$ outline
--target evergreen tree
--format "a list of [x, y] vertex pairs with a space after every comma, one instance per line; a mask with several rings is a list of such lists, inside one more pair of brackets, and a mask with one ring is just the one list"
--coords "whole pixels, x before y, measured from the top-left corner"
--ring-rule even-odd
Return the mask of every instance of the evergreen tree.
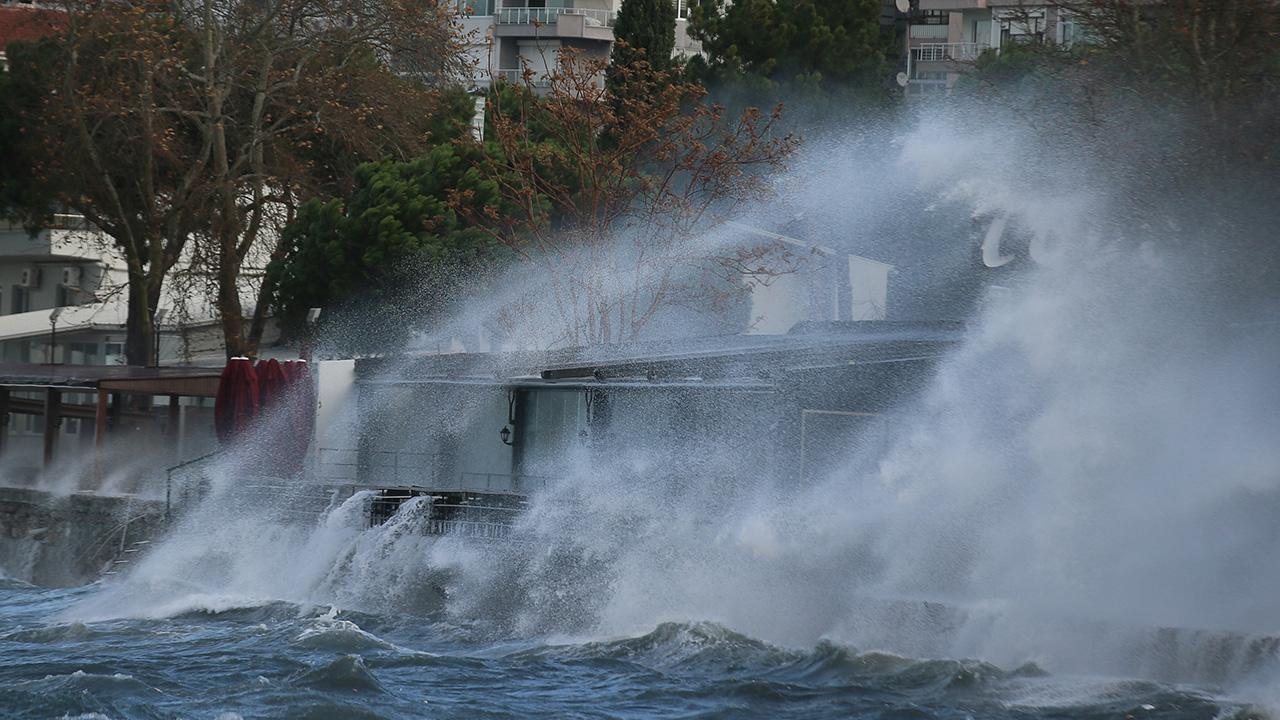
[[675, 41], [676, 13], [675, 0], [624, 0], [616, 21], [614, 31], [617, 44], [614, 49], [611, 63], [622, 66], [633, 63], [642, 57], [656, 70], [666, 70], [672, 66]]
[[691, 0], [690, 34], [701, 42], [706, 58], [694, 58], [690, 68], [696, 78], [712, 85], [731, 84], [757, 89], [782, 86], [810, 90], [880, 90], [890, 73], [886, 61], [891, 45], [880, 25], [881, 0], [733, 0]]
[[409, 338], [413, 322], [440, 317], [463, 289], [470, 288], [507, 253], [486, 233], [460, 218], [456, 206], [476, 207], [476, 212], [505, 212], [495, 181], [482, 175], [477, 168], [488, 149], [476, 142], [456, 141], [438, 145], [422, 157], [406, 162], [387, 160], [363, 164], [356, 170], [353, 191], [347, 199], [312, 200], [301, 206], [296, 217], [284, 230], [285, 254], [271, 262], [267, 272], [275, 290], [272, 300], [281, 320], [292, 329], [302, 328], [302, 318], [310, 307], [326, 307], [326, 325], [341, 327], [350, 321], [360, 329], [344, 342], [353, 350], [393, 347]]

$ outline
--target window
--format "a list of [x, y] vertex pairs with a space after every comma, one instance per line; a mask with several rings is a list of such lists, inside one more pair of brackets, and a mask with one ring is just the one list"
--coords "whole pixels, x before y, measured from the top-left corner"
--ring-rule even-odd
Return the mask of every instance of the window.
[[923, 10], [919, 12], [918, 17], [913, 19], [913, 24], [938, 25], [945, 25], [949, 24], [949, 12], [941, 10]]
[[1029, 43], [1039, 43], [1044, 41], [1045, 19], [1043, 11], [1025, 11], [1006, 11], [999, 19], [1002, 45], [1010, 42]]
[[12, 289], [12, 313], [20, 313], [27, 312], [29, 308], [30, 296], [29, 289], [25, 287], [15, 285]]
[[97, 365], [98, 346], [97, 343], [70, 343], [68, 348], [69, 354], [67, 360], [70, 364], [83, 365]]

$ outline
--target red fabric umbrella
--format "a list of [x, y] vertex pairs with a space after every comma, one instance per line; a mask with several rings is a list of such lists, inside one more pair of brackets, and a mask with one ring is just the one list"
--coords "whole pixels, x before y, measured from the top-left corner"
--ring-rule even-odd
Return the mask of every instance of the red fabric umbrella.
[[231, 445], [244, 435], [258, 413], [259, 392], [257, 376], [250, 360], [244, 357], [237, 357], [229, 360], [222, 373], [215, 403], [215, 428], [218, 439], [225, 446]]
[[304, 360], [283, 362], [282, 369], [287, 380], [287, 391], [289, 414], [288, 422], [290, 429], [287, 442], [283, 444], [293, 465], [294, 472], [300, 471], [314, 432], [316, 413], [316, 404], [315, 389], [309, 364]]
[[[280, 407], [289, 393], [288, 381], [279, 361], [273, 358], [268, 360], [261, 360], [257, 363], [256, 370], [258, 381], [259, 403], [259, 414], [266, 417]], [[274, 422], [288, 421], [285, 418], [278, 418]]]

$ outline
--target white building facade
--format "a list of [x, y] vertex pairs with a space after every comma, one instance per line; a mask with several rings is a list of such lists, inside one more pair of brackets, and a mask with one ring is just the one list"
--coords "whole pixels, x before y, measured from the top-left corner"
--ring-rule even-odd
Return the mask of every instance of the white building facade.
[[945, 94], [985, 51], [1000, 52], [1001, 48], [1018, 43], [1054, 44], [1069, 47], [1078, 39], [1080, 27], [1070, 12], [1059, 5], [1033, 0], [912, 0], [908, 17], [906, 44], [907, 56], [906, 89], [909, 96]]
[[[534, 88], [546, 87], [548, 74], [555, 69], [561, 49], [571, 48], [585, 58], [608, 59], [615, 38], [614, 28], [623, 0], [459, 0], [462, 22], [469, 39], [469, 50], [476, 68], [473, 84], [480, 89], [499, 79], [514, 82], [521, 81], [525, 67], [531, 71]], [[673, 0], [677, 5], [677, 17], [675, 54], [687, 56], [700, 53], [700, 46], [688, 34], [688, 0]]]

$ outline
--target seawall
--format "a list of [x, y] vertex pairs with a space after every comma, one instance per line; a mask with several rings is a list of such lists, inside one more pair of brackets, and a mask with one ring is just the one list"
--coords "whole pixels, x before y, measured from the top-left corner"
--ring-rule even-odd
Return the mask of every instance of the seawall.
[[166, 527], [164, 501], [125, 495], [100, 495], [84, 492], [67, 495], [27, 488], [0, 487], [0, 571], [9, 577], [43, 586], [66, 587], [92, 582], [103, 574], [126, 563]]

